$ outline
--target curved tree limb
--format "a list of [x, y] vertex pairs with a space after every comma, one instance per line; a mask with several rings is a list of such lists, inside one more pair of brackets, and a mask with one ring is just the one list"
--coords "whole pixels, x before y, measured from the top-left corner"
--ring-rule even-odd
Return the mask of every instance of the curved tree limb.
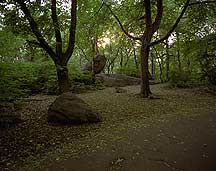
[[45, 39], [42, 35], [40, 31], [39, 30], [38, 26], [31, 14], [23, 0], [13, 0], [16, 2], [20, 5], [21, 9], [25, 15], [25, 16], [27, 19], [30, 25], [32, 31], [36, 37], [40, 45], [50, 56], [53, 60], [54, 61], [58, 60], [57, 59], [56, 55], [54, 51], [52, 49], [48, 44]]
[[75, 36], [76, 30], [77, 16], [76, 12], [77, 8], [77, 0], [71, 0], [71, 15], [70, 30], [69, 40], [68, 47], [64, 55], [64, 63], [66, 64], [70, 58], [73, 52], [75, 44]]
[[177, 19], [175, 23], [172, 27], [164, 37], [151, 43], [150, 43], [149, 47], [153, 46], [160, 43], [165, 40], [169, 38], [169, 37], [176, 28], [178, 25], [181, 19], [185, 13], [186, 10], [189, 5], [190, 0], [187, 0], [185, 4], [181, 13]]
[[109, 10], [114, 17], [117, 21], [118, 23], [125, 35], [134, 40], [141, 40], [141, 37], [137, 37], [133, 36], [129, 33], [127, 32], [129, 31], [126, 31], [120, 20], [115, 14], [110, 7], [110, 6], [105, 3], [104, 2], [105, 5]]
[[56, 6], [56, 0], [52, 0], [51, 4], [52, 18], [55, 32], [56, 44], [56, 52], [58, 56], [61, 56], [62, 54], [62, 40], [60, 30], [58, 19], [57, 15]]
[[161, 19], [162, 19], [163, 9], [163, 0], [157, 0], [157, 15], [154, 22], [152, 28], [153, 26], [153, 33], [157, 31], [160, 25]]
[[94, 15], [94, 17], [98, 14], [103, 7], [105, 3], [103, 2], [97, 11]]

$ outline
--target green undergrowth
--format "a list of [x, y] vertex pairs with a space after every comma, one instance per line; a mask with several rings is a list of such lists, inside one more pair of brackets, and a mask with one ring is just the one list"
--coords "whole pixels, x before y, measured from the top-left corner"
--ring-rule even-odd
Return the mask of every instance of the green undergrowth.
[[[39, 94], [56, 95], [58, 94], [58, 86], [57, 82], [56, 69], [53, 63], [47, 62], [41, 63], [19, 62], [11, 63], [5, 62], [0, 63], [0, 73], [1, 77], [0, 84], [0, 107], [13, 108], [17, 108], [20, 104], [22, 98], [25, 98], [31, 95]], [[102, 83], [94, 79], [93, 75], [86, 73], [81, 73], [83, 72], [72, 64], [68, 64], [69, 76], [71, 83], [71, 90], [76, 93], [82, 93], [87, 91], [99, 89], [103, 87]]]

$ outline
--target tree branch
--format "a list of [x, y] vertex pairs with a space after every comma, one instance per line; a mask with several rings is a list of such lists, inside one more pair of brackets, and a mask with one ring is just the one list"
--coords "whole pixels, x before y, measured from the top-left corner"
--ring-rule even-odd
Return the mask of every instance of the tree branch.
[[94, 15], [93, 17], [95, 17], [100, 11], [103, 7], [105, 3], [103, 2], [100, 7]]
[[36, 37], [38, 41], [39, 43], [40, 41], [40, 46], [46, 51], [53, 60], [55, 62], [57, 60], [56, 55], [54, 51], [52, 49], [48, 44], [44, 38], [39, 30], [37, 23], [35, 21], [31, 15], [31, 14], [23, 0], [13, 0], [16, 2], [20, 5], [21, 9], [25, 15], [25, 16], [27, 19], [30, 25], [32, 31]]
[[145, 16], [146, 30], [151, 30], [152, 26], [151, 10], [151, 5], [150, 0], [146, 0], [144, 1], [145, 5], [144, 3], [145, 9]]
[[55, 33], [56, 43], [56, 52], [58, 56], [61, 56], [62, 54], [62, 40], [60, 30], [59, 24], [57, 16], [56, 5], [56, 0], [52, 0], [51, 10], [52, 12], [52, 18], [54, 26]]
[[163, 0], [157, 0], [157, 15], [154, 22], [152, 28], [153, 26], [153, 33], [157, 31], [160, 25], [161, 19], [162, 19], [163, 9]]
[[70, 31], [69, 40], [68, 47], [64, 55], [64, 60], [65, 64], [67, 63], [73, 52], [75, 44], [75, 35], [76, 31], [77, 15], [76, 13], [77, 9], [77, 0], [71, 0], [71, 16]]
[[36, 45], [41, 47], [39, 42], [34, 40], [26, 40], [28, 43]]
[[185, 4], [181, 13], [177, 19], [175, 23], [172, 27], [164, 37], [160, 39], [155, 41], [155, 42], [150, 43], [149, 47], [153, 46], [160, 43], [165, 40], [169, 38], [169, 37], [176, 28], [178, 25], [182, 17], [185, 13], [186, 10], [189, 5], [190, 0], [187, 0]]
[[141, 38], [139, 37], [132, 36], [132, 35], [128, 33], [128, 30], [127, 32], [119, 19], [115, 14], [110, 7], [110, 6], [105, 3], [104, 2], [105, 5], [109, 10], [114, 17], [117, 21], [120, 26], [122, 31], [123, 31], [125, 35], [134, 40], [141, 40]]

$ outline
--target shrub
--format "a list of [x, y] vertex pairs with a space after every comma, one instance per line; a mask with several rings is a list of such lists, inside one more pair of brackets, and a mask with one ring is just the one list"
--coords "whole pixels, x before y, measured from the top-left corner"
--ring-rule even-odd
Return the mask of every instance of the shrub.
[[180, 72], [176, 71], [172, 71], [170, 74], [170, 82], [172, 87], [185, 88], [192, 88], [193, 86], [193, 81], [191, 80], [190, 73], [184, 71]]
[[128, 65], [126, 66], [121, 67], [123, 68], [118, 68], [116, 72], [117, 73], [123, 74], [134, 77], [138, 77], [139, 79], [140, 75], [140, 71], [133, 65]]
[[[19, 62], [15, 63], [0, 63], [0, 73], [1, 77], [0, 84], [0, 107], [9, 107], [13, 106], [15, 102], [19, 101], [20, 98], [26, 97], [32, 94], [38, 93], [41, 92], [47, 92], [47, 89], [50, 89], [50, 85], [51, 86], [56, 88], [56, 76], [51, 64], [46, 63], [42, 64], [23, 62]], [[49, 85], [48, 87], [48, 83], [49, 81]]]
[[[51, 63], [47, 62], [41, 63], [19, 62], [15, 63], [10, 63], [2, 62], [0, 65], [0, 73], [1, 77], [0, 84], [0, 107], [8, 107], [13, 108], [16, 103], [21, 99], [30, 95], [41, 93], [52, 95], [54, 94], [58, 94], [58, 86], [55, 66]], [[99, 89], [100, 84], [96, 81], [93, 75], [88, 73], [82, 73], [81, 71], [71, 64], [68, 65], [69, 73], [69, 77], [72, 83], [72, 90], [79, 93], [88, 90], [92, 90]]]
[[207, 80], [210, 84], [215, 85], [216, 85], [216, 55], [214, 54], [209, 54], [205, 53], [200, 57], [199, 61], [200, 59], [201, 69], [202, 67], [202, 72], [201, 79]]

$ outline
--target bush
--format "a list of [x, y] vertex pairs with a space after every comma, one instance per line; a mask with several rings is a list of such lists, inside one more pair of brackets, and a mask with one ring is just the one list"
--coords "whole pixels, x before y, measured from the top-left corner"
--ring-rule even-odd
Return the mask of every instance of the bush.
[[80, 83], [82, 83], [86, 85], [90, 85], [94, 83], [95, 81], [95, 80], [94, 76], [90, 73], [77, 73], [77, 74], [73, 76], [72, 81], [72, 83], [77, 83], [75, 82]]
[[170, 82], [172, 87], [185, 88], [192, 88], [194, 84], [192, 80], [191, 79], [190, 74], [187, 72], [181, 71], [183, 72], [173, 71], [170, 74]]
[[202, 72], [201, 79], [206, 80], [211, 84], [214, 85], [216, 85], [216, 55], [214, 54], [208, 54], [204, 53], [200, 58], [199, 61], [200, 59], [201, 69], [202, 67]]
[[[18, 63], [7, 63], [3, 62], [5, 63], [0, 63], [0, 73], [1, 77], [0, 84], [0, 107], [8, 107], [13, 108], [15, 104], [19, 102], [19, 100], [30, 95], [41, 93], [47, 94], [51, 95], [59, 93], [55, 66], [51, 63], [47, 62], [43, 63], [17, 62]], [[101, 89], [101, 84], [96, 80], [92, 74], [88, 73], [82, 73], [81, 71], [71, 64], [68, 65], [69, 73], [69, 77], [72, 83], [72, 91], [77, 93], [86, 92], [86, 90], [90, 90]]]
[[123, 74], [134, 77], [138, 77], [139, 79], [140, 75], [140, 71], [133, 65], [128, 65], [126, 66], [121, 67], [123, 68], [118, 68], [116, 72], [116, 73]]
[[9, 107], [14, 106], [14, 105], [20, 98], [27, 97], [30, 95], [37, 93], [44, 92], [50, 92], [47, 90], [51, 87], [56, 90], [57, 89], [55, 71], [55, 67], [48, 63], [39, 64], [35, 63], [22, 62], [18, 63], [0, 63], [0, 73], [1, 77], [0, 84], [0, 107]]

